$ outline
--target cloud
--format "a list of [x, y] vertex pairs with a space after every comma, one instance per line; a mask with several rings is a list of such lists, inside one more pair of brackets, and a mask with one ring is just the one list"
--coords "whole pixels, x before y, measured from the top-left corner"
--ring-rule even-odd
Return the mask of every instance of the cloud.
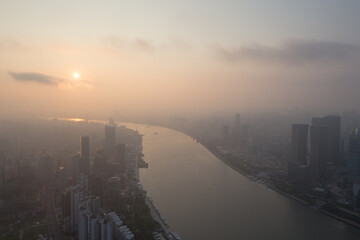
[[101, 45], [104, 50], [117, 51], [124, 51], [128, 50], [133, 51], [146, 53], [161, 52], [165, 52], [171, 50], [175, 50], [182, 51], [191, 49], [191, 45], [187, 42], [176, 36], [170, 35], [168, 37], [165, 41], [156, 43], [150, 40], [142, 38], [129, 39], [117, 36], [118, 35], [110, 35], [106, 36], [100, 36], [100, 41]]
[[29, 72], [14, 72], [8, 71], [9, 74], [14, 80], [22, 82], [35, 82], [46, 85], [58, 85], [64, 83], [68, 82], [67, 81], [63, 79], [39, 73]]
[[232, 62], [245, 61], [256, 61], [280, 63], [293, 64], [302, 64], [318, 62], [323, 62], [327, 63], [332, 62], [336, 63], [352, 61], [358, 61], [360, 58], [360, 47], [346, 43], [336, 42], [327, 42], [311, 40], [287, 40], [281, 48], [268, 47], [259, 45], [248, 47], [225, 48], [218, 45], [215, 49], [216, 54], [221, 59]]
[[155, 45], [154, 47], [150, 42], [143, 39], [138, 39], [133, 42], [133, 43], [137, 50], [138, 49], [145, 50], [147, 51], [155, 49]]
[[141, 51], [148, 51], [155, 50], [156, 46], [151, 43], [150, 41], [143, 39], [140, 38], [132, 40], [126, 39], [113, 35], [110, 36], [102, 37], [102, 42], [105, 47], [115, 49], [131, 49]]
[[71, 89], [73, 88], [84, 87], [88, 89], [92, 89], [93, 87], [92, 83], [86, 80], [76, 80], [72, 81], [62, 78], [52, 76], [40, 73], [28, 72], [15, 72], [9, 71], [8, 73], [15, 81], [24, 82], [34, 82], [45, 85], [54, 86]]

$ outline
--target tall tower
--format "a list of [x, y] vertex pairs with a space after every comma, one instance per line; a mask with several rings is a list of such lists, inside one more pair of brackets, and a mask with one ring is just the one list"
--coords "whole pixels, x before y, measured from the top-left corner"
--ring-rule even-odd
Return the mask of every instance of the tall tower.
[[322, 126], [327, 127], [328, 131], [327, 142], [328, 142], [327, 157], [326, 161], [335, 164], [339, 164], [340, 160], [340, 132], [341, 118], [338, 116], [326, 116], [322, 118], [313, 118], [312, 121], [312, 125], [315, 126]]
[[113, 157], [115, 153], [116, 135], [116, 125], [105, 125], [105, 153], [107, 157]]
[[90, 140], [89, 136], [81, 136], [80, 139], [80, 167], [80, 172], [82, 172], [87, 175], [90, 173]]
[[288, 163], [288, 175], [289, 179], [298, 183], [299, 184], [306, 184], [309, 182], [307, 162], [307, 146], [308, 132], [309, 126], [306, 124], [292, 124], [291, 143], [291, 154]]
[[308, 130], [309, 126], [306, 124], [294, 124], [292, 125], [291, 146], [291, 157], [290, 161], [301, 164], [305, 165], [307, 162], [307, 146]]
[[347, 181], [348, 187], [347, 185], [349, 193], [351, 191], [352, 193], [353, 184], [354, 184], [356, 180], [360, 178], [360, 134], [359, 129], [356, 129], [350, 134], [349, 139], [349, 143], [348, 168]]
[[90, 140], [89, 136], [81, 136], [80, 139], [80, 157], [84, 157], [90, 159]]
[[323, 126], [311, 126], [310, 128], [311, 146], [310, 144], [311, 150], [311, 152], [310, 165], [312, 177], [315, 179], [320, 180], [324, 179], [326, 176], [326, 162], [328, 154], [328, 128]]

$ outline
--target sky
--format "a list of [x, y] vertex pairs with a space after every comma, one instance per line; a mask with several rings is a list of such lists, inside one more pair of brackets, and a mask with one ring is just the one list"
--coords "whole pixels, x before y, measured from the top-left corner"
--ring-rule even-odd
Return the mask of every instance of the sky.
[[[84, 114], [85, 112], [107, 114], [117, 111], [122, 113], [185, 114], [220, 111], [246, 112], [291, 110], [340, 111], [353, 108], [358, 109], [360, 82], [360, 1], [319, 0], [315, 1], [264, 0], [252, 1], [208, 0], [186, 1], [165, 0], [99, 1], [89, 0], [17, 1], [0, 1], [0, 117], [12, 115], [71, 116]], [[74, 78], [74, 73], [78, 73], [80, 78]]]

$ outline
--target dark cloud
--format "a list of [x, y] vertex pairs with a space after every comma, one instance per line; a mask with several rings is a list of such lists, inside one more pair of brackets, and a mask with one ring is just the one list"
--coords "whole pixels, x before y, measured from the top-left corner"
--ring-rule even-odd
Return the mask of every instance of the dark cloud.
[[100, 36], [100, 39], [102, 47], [107, 50], [132, 50], [146, 53], [159, 52], [169, 50], [179, 50], [181, 51], [188, 50], [192, 47], [189, 43], [175, 36], [170, 35], [167, 40], [161, 43], [154, 43], [153, 41], [141, 38], [132, 39], [128, 39], [114, 35], [107, 36]]
[[89, 90], [93, 89], [93, 85], [90, 81], [82, 79], [83, 80], [76, 80], [72, 81], [65, 79], [48, 75], [40, 73], [28, 72], [13, 72], [9, 71], [8, 74], [15, 80], [21, 82], [35, 82], [40, 84], [58, 87], [65, 88], [65, 89], [82, 88], [89, 89]]
[[134, 41], [134, 45], [136, 49], [146, 50], [147, 51], [155, 49], [155, 45], [154, 47], [150, 42], [143, 39], [138, 39]]
[[216, 47], [217, 56], [228, 61], [234, 62], [241, 61], [262, 61], [279, 63], [300, 64], [318, 62], [335, 62], [335, 63], [358, 60], [360, 59], [360, 47], [340, 42], [326, 42], [311, 40], [288, 40], [281, 48], [268, 47], [260, 46], [260, 45], [249, 47], [224, 48], [220, 46]]
[[66, 83], [67, 81], [63, 79], [47, 75], [39, 73], [27, 72], [14, 72], [8, 71], [9, 74], [14, 80], [22, 82], [35, 82], [46, 85], [57, 85]]

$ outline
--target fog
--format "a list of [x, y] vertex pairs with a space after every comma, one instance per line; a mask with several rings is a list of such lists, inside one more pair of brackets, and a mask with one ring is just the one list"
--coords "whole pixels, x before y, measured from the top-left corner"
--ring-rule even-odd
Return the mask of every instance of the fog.
[[[356, 23], [360, 21], [356, 11], [357, 3], [353, 2], [340, 7], [334, 2], [325, 8], [319, 2], [303, 16], [298, 14], [298, 10], [305, 10], [311, 3], [295, 4], [287, 3], [288, 13], [274, 6], [264, 3], [272, 17], [263, 13], [261, 4], [239, 3], [232, 6], [239, 11], [235, 13], [229, 3], [220, 6], [214, 2], [209, 4], [207, 10], [201, 11], [201, 4], [180, 3], [172, 4], [160, 1], [153, 4], [139, 2], [125, 5], [116, 2], [112, 5], [90, 2], [87, 6], [81, 3], [43, 3], [40, 8], [24, 3], [1, 3], [0, 46], [1, 116], [54, 116], [85, 117], [86, 112], [93, 117], [113, 115], [114, 110], [123, 114], [144, 114], [175, 115], [208, 114], [216, 112], [247, 113], [296, 110], [303, 111], [340, 112], [346, 109], [357, 109], [359, 80], [360, 48], [359, 34]], [[286, 14], [288, 25], [284, 25], [278, 14]], [[57, 9], [68, 12], [66, 19]], [[75, 72], [79, 73], [79, 79], [72, 78]], [[128, 15], [126, 11], [132, 11], [135, 15]]]
[[14, 0], [0, 2], [0, 239], [40, 239], [44, 240], [83, 239], [145, 240], [154, 239], [204, 239], [211, 240], [245, 239], [308, 240], [325, 239], [360, 239], [360, 29], [360, 0], [316, 0], [291, 1], [287, 0], [195, 0], [128, 0]]

